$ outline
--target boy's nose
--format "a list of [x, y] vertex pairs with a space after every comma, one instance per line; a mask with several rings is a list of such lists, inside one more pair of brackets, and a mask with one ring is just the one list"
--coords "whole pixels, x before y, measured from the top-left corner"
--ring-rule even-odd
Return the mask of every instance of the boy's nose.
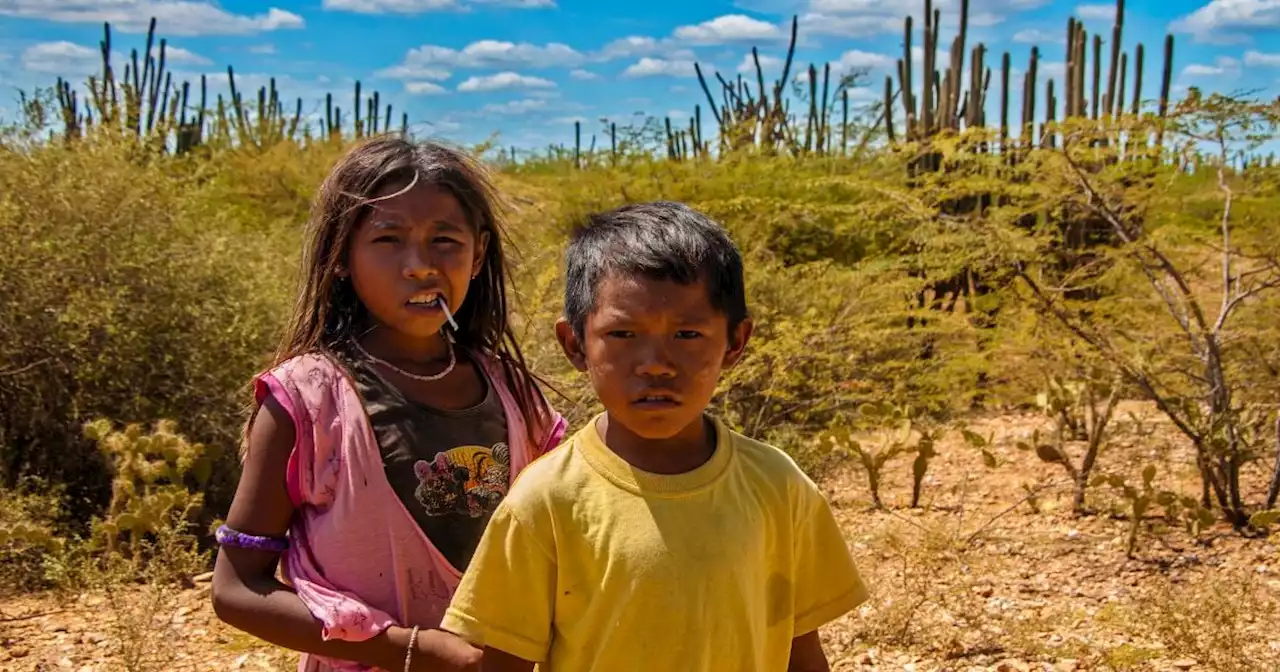
[[636, 369], [637, 374], [644, 377], [674, 377], [677, 372], [673, 363], [662, 348], [658, 347], [645, 348], [640, 352]]

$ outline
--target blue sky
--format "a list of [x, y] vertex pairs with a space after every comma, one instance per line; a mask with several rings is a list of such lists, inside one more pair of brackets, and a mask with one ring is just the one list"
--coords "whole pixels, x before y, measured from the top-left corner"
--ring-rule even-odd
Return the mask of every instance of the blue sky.
[[[197, 82], [200, 73], [212, 74], [212, 91], [225, 91], [225, 66], [233, 65], [242, 86], [251, 92], [273, 75], [287, 101], [302, 96], [306, 112], [321, 112], [326, 91], [348, 112], [356, 78], [394, 105], [396, 119], [406, 110], [416, 131], [468, 143], [499, 133], [499, 143], [524, 148], [573, 142], [573, 119], [583, 120], [585, 134], [601, 131], [601, 116], [626, 123], [636, 111], [685, 123], [695, 103], [705, 103], [691, 64], [734, 77], [755, 44], [765, 58], [766, 78], [778, 76], [792, 14], [800, 17], [798, 64], [833, 62], [833, 75], [849, 67], [872, 67], [871, 86], [855, 100], [875, 97], [902, 50], [902, 18], [910, 12], [917, 22], [914, 44], [919, 45], [923, 1], [900, 4], [890, 0], [655, 0], [618, 4], [591, 0], [223, 0], [0, 0], [0, 116], [11, 117], [17, 90], [51, 84], [58, 75], [79, 81], [96, 68], [103, 20], [113, 23], [114, 48], [122, 54], [143, 46], [149, 17], [157, 16], [160, 36], [169, 38], [170, 69]], [[1127, 7], [1123, 47], [1130, 52], [1139, 40], [1148, 52], [1143, 93], [1157, 95], [1164, 33], [1176, 35], [1175, 92], [1192, 85], [1214, 90], [1260, 89], [1270, 96], [1280, 94], [1280, 0], [1131, 0]], [[1088, 30], [1109, 40], [1115, 5], [1041, 0], [972, 0], [969, 44], [985, 43], [992, 66], [1009, 50], [1018, 82], [1033, 43], [1042, 49], [1042, 72], [1061, 80], [1062, 46], [1068, 16], [1082, 18]], [[959, 0], [941, 0], [943, 45], [948, 47], [957, 23]], [[998, 70], [993, 72], [992, 101], [998, 91]]]

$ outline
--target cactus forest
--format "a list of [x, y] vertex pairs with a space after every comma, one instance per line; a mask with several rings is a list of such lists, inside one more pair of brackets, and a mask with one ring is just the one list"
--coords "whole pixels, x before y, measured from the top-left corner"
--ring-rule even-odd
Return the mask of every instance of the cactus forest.
[[[587, 380], [566, 361], [553, 332], [562, 307], [561, 256], [568, 231], [586, 214], [632, 201], [681, 200], [722, 222], [743, 252], [755, 331], [743, 361], [726, 374], [710, 409], [734, 428], [783, 448], [827, 496], [871, 591], [867, 604], [821, 630], [831, 670], [1280, 670], [1280, 217], [1280, 169], [1275, 160], [1280, 98], [1269, 92], [1178, 85], [1195, 43], [1172, 30], [1150, 45], [1132, 38], [1151, 7], [1087, 6], [1019, 50], [991, 49], [987, 5], [969, 0], [913, 0], [890, 25], [896, 46], [876, 70], [805, 60], [805, 16], [788, 12], [773, 42], [741, 46], [742, 66], [730, 72], [693, 58], [678, 111], [636, 117], [557, 120], [552, 141], [522, 150], [500, 138], [466, 146], [492, 173], [506, 204], [513, 328], [530, 367], [556, 391], [551, 400], [576, 427], [599, 408]], [[241, 66], [203, 75], [183, 75], [163, 16], [126, 19], [94, 24], [93, 73], [18, 92], [0, 129], [0, 508], [0, 670], [296, 670], [297, 654], [241, 633], [215, 617], [209, 600], [215, 529], [225, 518], [241, 474], [241, 435], [253, 398], [248, 381], [270, 360], [292, 303], [303, 228], [328, 169], [353, 145], [386, 135], [426, 140], [417, 118], [434, 114], [364, 80], [310, 97]]]

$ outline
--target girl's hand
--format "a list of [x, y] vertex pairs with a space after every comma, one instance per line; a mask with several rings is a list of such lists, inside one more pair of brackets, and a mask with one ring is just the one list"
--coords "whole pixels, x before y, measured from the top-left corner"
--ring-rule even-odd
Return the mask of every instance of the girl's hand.
[[[418, 634], [409, 669], [413, 672], [477, 672], [481, 671], [482, 650], [473, 646], [465, 640], [446, 631], [435, 629], [420, 629]], [[411, 631], [403, 628], [394, 627], [389, 629], [388, 635], [392, 641], [405, 642], [399, 649], [401, 657], [397, 666], [387, 668], [393, 671], [403, 669], [403, 663]]]

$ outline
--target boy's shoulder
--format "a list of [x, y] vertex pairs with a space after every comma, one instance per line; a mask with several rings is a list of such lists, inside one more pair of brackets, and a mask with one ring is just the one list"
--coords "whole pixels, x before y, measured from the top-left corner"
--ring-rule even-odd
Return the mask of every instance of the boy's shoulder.
[[590, 476], [581, 459], [576, 454], [580, 432], [585, 430], [570, 435], [560, 444], [535, 458], [516, 475], [503, 501], [504, 506], [516, 508], [517, 512], [534, 507], [543, 507], [570, 500], [584, 487]]
[[735, 457], [742, 462], [741, 467], [758, 487], [777, 489], [784, 492], [793, 503], [806, 507], [812, 504], [814, 497], [823, 498], [822, 493], [810, 476], [802, 469], [791, 455], [779, 446], [726, 427], [727, 438], [734, 444]]

